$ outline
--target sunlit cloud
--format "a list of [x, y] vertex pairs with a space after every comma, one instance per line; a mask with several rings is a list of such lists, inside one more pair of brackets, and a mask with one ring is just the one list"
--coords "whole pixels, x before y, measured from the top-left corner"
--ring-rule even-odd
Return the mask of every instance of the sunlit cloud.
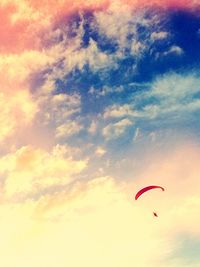
[[56, 126], [58, 126], [62, 124], [73, 115], [75, 114], [79, 114], [80, 113], [80, 109], [81, 103], [80, 96], [77, 94], [70, 95], [66, 94], [60, 94], [54, 95], [49, 94], [42, 96], [38, 99], [38, 104], [42, 113], [41, 117], [41, 123], [48, 125], [48, 124], [52, 124]]
[[1, 171], [2, 175], [6, 176], [5, 183], [5, 197], [11, 198], [24, 197], [27, 195], [33, 196], [42, 194], [42, 190], [47, 189], [51, 187], [69, 184], [74, 179], [73, 175], [81, 172], [87, 165], [87, 160], [74, 160], [71, 155], [68, 155], [67, 151], [68, 147], [63, 147], [58, 145], [53, 148], [51, 152], [48, 152], [41, 149], [36, 149], [29, 146], [23, 147], [14, 152], [4, 156], [0, 159]]
[[31, 96], [28, 92], [24, 91], [18, 92], [12, 95], [7, 95], [3, 93], [1, 93], [0, 97], [0, 101], [2, 110], [0, 116], [0, 142], [4, 141], [5, 138], [14, 134], [16, 130], [27, 125], [33, 124], [32, 123], [32, 121], [34, 117], [38, 110], [37, 104], [34, 102]]
[[96, 152], [95, 150], [96, 155], [100, 156], [100, 157], [104, 155], [106, 152], [106, 150], [102, 147], [98, 146], [100, 147], [97, 147]]
[[66, 121], [66, 123], [61, 125], [56, 128], [56, 138], [66, 138], [75, 134], [79, 133], [83, 128], [83, 126], [77, 122], [73, 121]]
[[107, 108], [104, 113], [104, 118], [118, 118], [122, 117], [131, 116], [137, 115], [137, 112], [134, 112], [134, 111], [131, 106], [127, 104], [121, 105], [116, 105], [116, 104], [112, 106]]
[[[198, 189], [193, 190], [192, 184], [198, 185], [198, 168], [199, 149], [194, 146], [186, 146], [181, 149], [175, 150], [172, 155], [167, 154], [163, 157], [151, 159], [151, 163], [143, 171], [139, 173], [137, 179], [131, 183], [117, 182], [111, 177], [96, 177], [93, 181], [76, 183], [72, 191], [64, 191], [56, 194], [43, 196], [35, 202], [31, 201], [23, 204], [8, 205], [12, 209], [8, 212], [5, 205], [1, 207], [1, 214], [5, 215], [0, 224], [10, 231], [2, 232], [2, 237], [7, 242], [3, 249], [6, 253], [6, 248], [12, 244], [18, 246], [18, 258], [14, 249], [10, 250], [12, 257], [2, 258], [6, 265], [10, 267], [14, 256], [15, 264], [26, 265], [26, 258], [21, 258], [24, 253], [29, 257], [34, 255], [34, 264], [45, 261], [51, 265], [59, 255], [59, 262], [62, 267], [67, 263], [79, 266], [80, 262], [92, 266], [97, 260], [105, 264], [123, 266], [124, 262], [129, 266], [136, 264], [143, 266], [160, 266], [161, 262], [165, 266], [181, 266], [182, 255], [174, 253], [178, 240], [178, 234], [193, 235], [199, 235], [199, 229], [196, 224], [200, 204], [198, 194]], [[153, 191], [148, 193], [136, 203], [133, 198], [138, 189], [152, 181], [153, 177], [157, 180], [153, 181], [165, 186], [166, 192]], [[11, 217], [15, 215], [16, 225], [20, 227], [16, 230], [10, 223]], [[152, 215], [152, 208], [156, 208], [159, 217], [155, 219]], [[16, 231], [24, 234], [20, 240], [15, 239]], [[74, 257], [78, 251], [82, 251], [79, 258]], [[55, 250], [47, 258], [47, 251]], [[66, 247], [71, 256], [66, 258]], [[187, 160], [188, 155], [193, 158], [193, 162]], [[174, 178], [180, 185], [174, 184]], [[174, 260], [169, 260], [172, 254]], [[194, 260], [191, 266], [196, 266]], [[7, 226], [5, 226], [5, 217], [7, 221]]]

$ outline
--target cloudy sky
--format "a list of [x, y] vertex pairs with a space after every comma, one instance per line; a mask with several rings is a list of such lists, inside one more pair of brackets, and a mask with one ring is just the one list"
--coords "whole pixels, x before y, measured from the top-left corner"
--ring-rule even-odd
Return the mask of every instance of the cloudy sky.
[[[200, 49], [200, 5], [198, 0], [50, 0], [0, 0], [0, 23], [0, 103], [1, 107], [0, 120], [0, 260], [2, 267], [84, 267], [102, 266], [109, 267], [198, 267], [200, 263], [200, 177]], [[165, 192], [153, 189], [135, 202], [134, 197], [139, 189], [150, 184], [156, 184], [165, 187]], [[152, 216], [153, 210], [159, 214], [158, 218]]]

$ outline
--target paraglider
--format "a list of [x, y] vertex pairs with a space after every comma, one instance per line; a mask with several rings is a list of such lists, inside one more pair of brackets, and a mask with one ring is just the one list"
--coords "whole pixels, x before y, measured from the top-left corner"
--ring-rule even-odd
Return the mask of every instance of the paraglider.
[[[150, 185], [150, 186], [145, 187], [139, 190], [135, 196], [135, 200], [137, 200], [141, 195], [150, 190], [155, 189], [162, 189], [160, 190], [165, 191], [165, 189], [163, 187], [154, 185]], [[159, 217], [158, 216], [156, 212], [153, 212], [153, 216], [155, 217]]]

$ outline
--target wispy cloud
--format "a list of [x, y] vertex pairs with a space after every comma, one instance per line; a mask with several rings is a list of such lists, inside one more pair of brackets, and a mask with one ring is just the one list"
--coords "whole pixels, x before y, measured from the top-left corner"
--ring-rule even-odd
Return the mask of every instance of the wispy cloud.
[[130, 120], [126, 118], [114, 123], [111, 123], [104, 127], [102, 131], [103, 136], [108, 140], [118, 138], [124, 134], [126, 130], [127, 127], [133, 125], [133, 122]]
[[132, 116], [137, 115], [137, 112], [134, 112], [133, 107], [132, 109], [131, 105], [127, 104], [121, 105], [114, 104], [113, 106], [106, 108], [106, 109], [103, 115], [105, 119], [110, 118], [116, 118]]
[[80, 132], [83, 128], [83, 126], [79, 123], [75, 121], [67, 120], [69, 121], [67, 121], [63, 124], [59, 125], [56, 129], [56, 138], [58, 139], [67, 138]]
[[199, 79], [196, 74], [190, 73], [183, 75], [175, 73], [168, 73], [168, 74], [158, 77], [149, 86], [149, 90], [144, 92], [138, 93], [127, 101], [128, 103], [121, 105], [116, 105], [110, 106], [105, 109], [104, 118], [111, 118], [127, 116], [134, 118], [137, 122], [142, 119], [148, 119], [155, 120], [161, 117], [165, 117], [167, 120], [168, 115], [175, 115], [178, 121], [185, 118], [184, 114], [186, 113], [192, 115], [194, 112], [199, 110], [199, 94], [200, 90], [199, 85]]
[[52, 94], [41, 96], [38, 100], [38, 104], [40, 108], [41, 113], [40, 116], [41, 123], [53, 125], [58, 126], [62, 124], [73, 115], [75, 114], [79, 114], [81, 109], [80, 110], [81, 104], [81, 100], [79, 95], [75, 93], [75, 94], [70, 95], [66, 94], [62, 93], [64, 94], [50, 95]]
[[152, 32], [151, 35], [151, 39], [155, 41], [157, 40], [161, 40], [167, 38], [169, 34], [169, 33], [165, 31], [160, 31], [162, 32]]

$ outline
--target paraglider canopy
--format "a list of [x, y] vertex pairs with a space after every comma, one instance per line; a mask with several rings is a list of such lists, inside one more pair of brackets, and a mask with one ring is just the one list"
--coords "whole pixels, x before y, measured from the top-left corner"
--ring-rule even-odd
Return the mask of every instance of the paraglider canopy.
[[141, 195], [147, 191], [149, 191], [149, 190], [158, 188], [162, 190], [163, 192], [165, 189], [163, 187], [154, 185], [149, 186], [145, 187], [138, 191], [136, 195], [135, 196], [135, 200], [137, 200]]

